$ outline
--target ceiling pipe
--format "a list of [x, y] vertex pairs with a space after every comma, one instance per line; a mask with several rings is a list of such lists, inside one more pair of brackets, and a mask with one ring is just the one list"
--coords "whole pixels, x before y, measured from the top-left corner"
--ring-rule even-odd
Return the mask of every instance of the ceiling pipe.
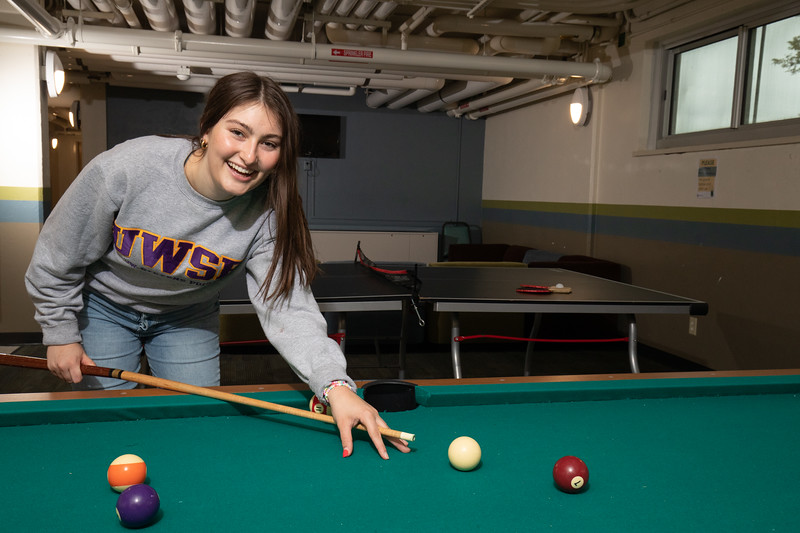
[[580, 44], [570, 40], [562, 40], [558, 38], [531, 38], [504, 36], [495, 36], [490, 39], [487, 44], [487, 52], [494, 54], [517, 54], [534, 56], [571, 55], [577, 54], [582, 49]]
[[387, 104], [388, 109], [399, 109], [422, 99], [434, 92], [437, 90], [429, 90], [419, 89], [417, 90], [410, 91]]
[[438, 110], [448, 104], [454, 103], [473, 96], [483, 93], [496, 87], [510, 83], [514, 78], [498, 78], [497, 80], [491, 81], [457, 81], [448, 84], [435, 94], [428, 97], [420, 101], [417, 108], [420, 112], [430, 112]]
[[[359, 0], [353, 11], [353, 17], [360, 19], [366, 19], [375, 7], [379, 3], [378, 0]], [[352, 30], [357, 29], [359, 25], [355, 24], [348, 24], [347, 28]]]
[[195, 34], [206, 35], [216, 34], [217, 30], [215, 3], [205, 0], [183, 0], [187, 25], [190, 32]]
[[495, 19], [475, 17], [471, 19], [455, 15], [446, 15], [435, 18], [427, 28], [427, 33], [432, 36], [439, 36], [445, 33], [466, 33], [523, 37], [566, 37], [581, 41], [588, 41], [594, 39], [604, 40], [612, 38], [616, 34], [617, 28], [606, 27], [596, 28], [591, 26], [541, 23], [524, 23], [501, 19]]
[[[402, 67], [437, 75], [449, 71], [486, 76], [533, 78], [547, 75], [561, 77], [582, 77], [597, 82], [609, 81], [612, 72], [610, 67], [597, 61], [593, 63], [560, 61], [506, 57], [490, 57], [438, 52], [406, 51], [383, 48], [343, 47], [338, 45], [259, 40], [255, 39], [233, 39], [222, 36], [198, 36], [179, 32], [167, 33], [144, 30], [90, 26], [82, 26], [80, 31], [73, 31], [59, 39], [47, 39], [32, 31], [28, 33], [19, 29], [0, 28], [0, 41], [32, 44], [37, 41], [46, 46], [58, 46], [77, 48], [108, 54], [111, 47], [123, 54], [162, 54], [185, 58], [200, 58], [220, 56], [249, 60], [284, 60], [306, 65], [323, 65], [329, 68], [336, 68], [345, 60], [349, 67], [381, 68]], [[129, 43], [137, 43], [133, 49]]]
[[288, 39], [295, 25], [303, 0], [273, 0], [270, 4], [265, 30], [265, 35], [268, 39], [283, 41]]
[[111, 17], [109, 20], [112, 25], [117, 26], [122, 26], [126, 24], [120, 12], [116, 8], [115, 4], [109, 0], [92, 0], [97, 9], [101, 12], [107, 14]]
[[142, 28], [141, 22], [133, 7], [131, 0], [113, 0], [116, 7], [122, 15], [129, 27], [134, 28]]
[[519, 97], [533, 92], [539, 90], [562, 84], [564, 80], [560, 80], [549, 78], [529, 80], [476, 99], [462, 103], [457, 107], [448, 111], [448, 115], [458, 118], [467, 113], [472, 112], [497, 103]]
[[475, 111], [467, 113], [463, 115], [470, 119], [477, 119], [486, 116], [495, 114], [512, 109], [566, 93], [572, 91], [576, 88], [588, 85], [588, 83], [570, 83], [559, 86], [545, 89], [531, 93], [530, 95], [504, 101], [497, 104], [483, 107]]
[[[161, 32], [171, 32], [179, 29], [179, 22], [174, 3], [170, 0], [140, 0], [140, 4], [152, 29]], [[82, 26], [83, 32], [87, 26]], [[131, 41], [132, 45], [136, 41]]]
[[35, 0], [8, 0], [8, 3], [26, 18], [35, 28], [40, 34], [51, 39], [56, 39], [61, 37], [65, 31], [65, 26], [61, 21], [52, 16]]
[[[371, 46], [401, 48], [402, 35], [395, 33], [385, 35], [375, 32], [349, 30], [344, 28], [327, 25], [325, 30], [329, 43], [340, 44], [352, 44], [360, 46]], [[409, 35], [405, 41], [408, 49], [459, 53], [475, 55], [481, 50], [477, 41], [471, 39], [451, 38], [437, 38], [413, 35]]]
[[248, 38], [252, 35], [253, 21], [256, 4], [255, 0], [225, 0], [225, 31], [228, 36], [236, 38]]
[[[397, 2], [391, 1], [382, 2], [372, 14], [371, 20], [382, 21], [386, 20], [395, 10], [397, 7]], [[377, 26], [366, 24], [362, 27], [366, 31], [376, 31], [379, 27]]]
[[376, 90], [369, 93], [366, 98], [366, 105], [371, 108], [375, 109], [396, 98], [406, 91], [399, 89], [388, 89], [386, 90]]

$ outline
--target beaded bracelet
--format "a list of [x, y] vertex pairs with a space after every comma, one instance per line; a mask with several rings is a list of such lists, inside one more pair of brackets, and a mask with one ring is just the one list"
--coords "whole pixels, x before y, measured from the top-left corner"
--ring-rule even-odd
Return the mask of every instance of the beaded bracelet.
[[327, 405], [329, 405], [328, 395], [330, 391], [337, 387], [344, 386], [348, 387], [351, 391], [355, 392], [350, 384], [345, 380], [334, 380], [327, 386], [323, 390], [322, 397], [322, 401]]

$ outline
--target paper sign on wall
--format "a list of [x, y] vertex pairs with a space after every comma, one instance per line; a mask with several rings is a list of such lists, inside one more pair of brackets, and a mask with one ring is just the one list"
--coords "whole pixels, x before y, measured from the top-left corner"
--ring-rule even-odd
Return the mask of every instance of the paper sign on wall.
[[698, 181], [697, 198], [713, 198], [714, 194], [715, 180], [717, 172], [717, 159], [701, 159], [700, 162], [698, 172]]

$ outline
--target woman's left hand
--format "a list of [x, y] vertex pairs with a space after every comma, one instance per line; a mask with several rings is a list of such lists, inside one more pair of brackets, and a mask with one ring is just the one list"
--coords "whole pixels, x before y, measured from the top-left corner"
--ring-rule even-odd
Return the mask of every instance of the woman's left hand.
[[[360, 423], [365, 427], [379, 455], [384, 459], [389, 458], [379, 427], [389, 428], [387, 424], [381, 418], [376, 410], [346, 386], [339, 386], [331, 389], [327, 394], [333, 416], [339, 429], [343, 450], [343, 456], [348, 457], [353, 451], [352, 429]], [[407, 442], [400, 438], [386, 438], [395, 448], [404, 453], [408, 453], [410, 449]]]

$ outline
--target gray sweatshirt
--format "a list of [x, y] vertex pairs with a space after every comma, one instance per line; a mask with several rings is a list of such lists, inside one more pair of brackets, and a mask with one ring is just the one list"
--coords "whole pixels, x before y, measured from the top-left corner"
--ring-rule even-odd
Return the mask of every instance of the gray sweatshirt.
[[239, 197], [218, 203], [199, 194], [189, 185], [182, 166], [192, 150], [189, 140], [150, 136], [127, 141], [97, 156], [83, 170], [52, 211], [42, 229], [26, 277], [26, 286], [34, 303], [46, 346], [81, 342], [76, 315], [83, 306], [82, 291], [87, 290], [142, 313], [159, 314], [219, 298], [220, 290], [231, 281], [233, 272], [245, 267], [248, 292], [268, 338], [302, 380], [318, 395], [332, 380], [347, 379], [345, 359], [336, 342], [327, 337], [325, 322], [309, 288], [296, 284], [289, 298], [279, 303], [264, 302], [259, 290], [272, 260], [274, 245], [270, 229], [275, 220], [272, 211], [265, 210], [267, 183]]

